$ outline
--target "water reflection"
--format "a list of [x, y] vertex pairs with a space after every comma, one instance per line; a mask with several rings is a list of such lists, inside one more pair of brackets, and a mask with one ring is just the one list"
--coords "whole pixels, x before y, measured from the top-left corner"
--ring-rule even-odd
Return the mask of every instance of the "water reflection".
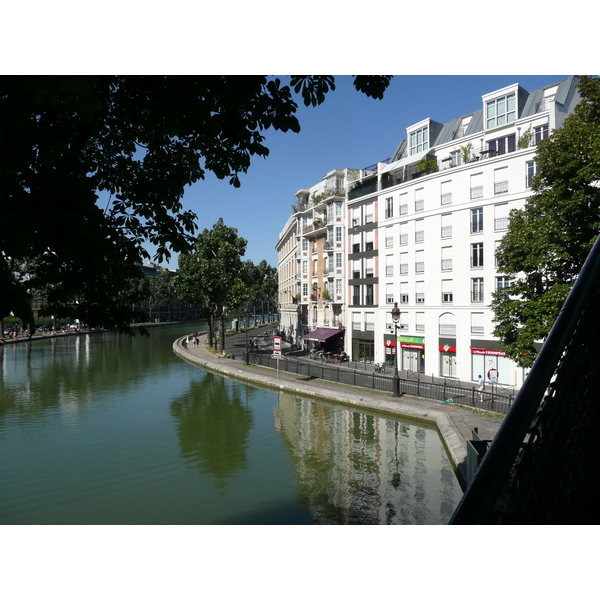
[[170, 414], [175, 422], [182, 455], [189, 467], [196, 469], [199, 473], [212, 475], [218, 488], [223, 488], [231, 477], [237, 472], [248, 467], [248, 436], [253, 424], [253, 415], [247, 401], [240, 397], [241, 388], [238, 384], [234, 385], [227, 379], [207, 372], [201, 381], [191, 381], [189, 388], [185, 393], [176, 397], [170, 405]]
[[286, 449], [293, 458], [300, 502], [308, 506], [318, 522], [348, 524], [424, 524], [447, 523], [462, 493], [435, 429], [420, 424], [406, 423], [379, 415], [353, 411], [348, 408], [325, 404], [281, 393], [276, 411], [278, 426], [286, 442]]

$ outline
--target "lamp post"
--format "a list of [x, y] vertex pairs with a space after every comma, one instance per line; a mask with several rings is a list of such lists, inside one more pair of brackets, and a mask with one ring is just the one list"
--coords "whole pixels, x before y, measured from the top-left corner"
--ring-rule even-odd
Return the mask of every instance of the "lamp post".
[[245, 325], [245, 342], [246, 340], [244, 355], [245, 359], [244, 361], [246, 365], [249, 365], [249, 358], [248, 337], [249, 315], [249, 309], [247, 305], [244, 309]]
[[393, 386], [392, 397], [400, 397], [400, 382], [398, 370], [398, 335], [397, 335], [399, 319], [400, 319], [400, 310], [398, 306], [397, 302], [395, 302], [394, 307], [391, 312], [392, 318], [394, 323], [395, 331], [395, 365], [393, 379]]

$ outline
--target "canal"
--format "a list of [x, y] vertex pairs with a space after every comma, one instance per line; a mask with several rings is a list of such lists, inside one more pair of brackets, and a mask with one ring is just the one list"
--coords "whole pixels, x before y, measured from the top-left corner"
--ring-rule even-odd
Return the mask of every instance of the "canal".
[[153, 327], [150, 339], [102, 332], [5, 346], [0, 353], [0, 524], [447, 524], [463, 493], [435, 428], [421, 423], [251, 386], [216, 375], [179, 359], [172, 351], [172, 342], [186, 332], [203, 330], [200, 324]]

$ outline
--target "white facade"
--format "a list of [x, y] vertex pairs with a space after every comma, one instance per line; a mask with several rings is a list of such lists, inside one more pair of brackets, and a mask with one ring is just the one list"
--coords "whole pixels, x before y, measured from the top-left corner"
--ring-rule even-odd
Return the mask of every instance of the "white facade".
[[[379, 163], [372, 175], [361, 180], [362, 187], [349, 192], [348, 219], [362, 212], [362, 222], [349, 221], [349, 292], [354, 350], [366, 350], [368, 360], [393, 363], [396, 343], [400, 344], [399, 368], [435, 376], [456, 377], [463, 381], [475, 381], [480, 374], [497, 383], [519, 387], [526, 374], [505, 356], [492, 331], [491, 293], [511, 283], [496, 269], [495, 250], [508, 226], [509, 211], [523, 206], [530, 193], [530, 179], [535, 170], [536, 145], [564, 121], [579, 99], [576, 89], [577, 77], [528, 93], [516, 84], [482, 96], [482, 109], [443, 125], [428, 118], [407, 128], [407, 137], [389, 164]], [[369, 228], [364, 221], [364, 212], [374, 207], [375, 239], [367, 252], [366, 241]], [[391, 313], [395, 301], [401, 310], [399, 338], [395, 341]], [[362, 340], [373, 340], [373, 357]], [[375, 273], [365, 273], [368, 261], [375, 266]], [[362, 359], [354, 352], [353, 360]]]

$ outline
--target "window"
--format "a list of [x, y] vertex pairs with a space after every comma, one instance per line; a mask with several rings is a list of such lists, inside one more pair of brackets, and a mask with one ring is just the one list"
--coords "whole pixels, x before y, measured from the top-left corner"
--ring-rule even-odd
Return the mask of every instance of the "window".
[[405, 222], [400, 224], [400, 245], [407, 245], [408, 243], [408, 224], [409, 223]]
[[341, 202], [336, 202], [335, 205], [335, 216], [337, 217], [341, 217], [342, 215], [342, 206], [343, 206]]
[[386, 276], [393, 276], [393, 255], [386, 255]]
[[475, 313], [471, 313], [471, 334], [483, 336], [484, 334], [484, 313], [476, 312], [478, 313], [473, 312]]
[[503, 125], [514, 121], [516, 117], [516, 101], [515, 94], [514, 93], [486, 102], [486, 128], [488, 129]]
[[408, 252], [404, 252], [400, 254], [400, 274], [408, 274]]
[[357, 207], [352, 209], [352, 227], [354, 227], [362, 225], [361, 215], [361, 211], [360, 207]]
[[352, 278], [355, 279], [360, 279], [361, 277], [361, 261], [359, 260], [354, 260], [353, 263], [353, 269]]
[[386, 199], [385, 217], [388, 218], [392, 218], [393, 216], [393, 197], [392, 199], [391, 197]]
[[370, 277], [374, 277], [374, 258], [368, 258], [366, 259], [365, 260], [365, 277], [370, 278]]
[[337, 243], [341, 243], [342, 241], [342, 228], [340, 227], [336, 227], [335, 230], [335, 240]]
[[374, 331], [375, 329], [375, 313], [373, 312], [366, 312], [365, 315], [365, 331]]
[[476, 243], [471, 245], [471, 268], [479, 268], [483, 267], [483, 243]]
[[506, 276], [496, 276], [496, 288], [497, 292], [502, 292], [508, 296], [508, 288], [510, 288], [511, 279]]
[[506, 153], [514, 152], [516, 149], [516, 136], [517, 135], [514, 134], [504, 137], [488, 142], [488, 148], [490, 156], [502, 155]]
[[527, 188], [531, 187], [532, 179], [534, 175], [538, 172], [539, 168], [535, 161], [526, 161], [526, 186]]
[[353, 305], [359, 305], [361, 304], [360, 297], [360, 286], [355, 285], [357, 286], [353, 286]]
[[534, 141], [535, 145], [539, 144], [543, 140], [549, 138], [549, 131], [548, 124], [543, 125], [534, 128]]
[[473, 199], [478, 199], [483, 197], [483, 173], [478, 173], [470, 176], [470, 197], [473, 201]]
[[424, 271], [424, 252], [423, 250], [419, 250], [415, 252], [415, 273], [423, 273]]
[[399, 208], [399, 214], [407, 214], [408, 212], [408, 193], [404, 193], [400, 195]]
[[483, 302], [484, 291], [483, 286], [483, 278], [471, 278], [471, 302], [475, 303], [479, 303]]
[[343, 257], [342, 253], [336, 253], [336, 269], [342, 269], [342, 257]]
[[393, 287], [393, 283], [387, 283], [386, 286], [386, 303], [389, 304], [393, 304], [394, 302]]
[[352, 315], [352, 329], [356, 331], [360, 331], [362, 329], [361, 324], [361, 313], [359, 312], [353, 312]]
[[357, 234], [353, 234], [352, 239], [352, 253], [357, 253], [361, 251], [361, 235], [362, 234], [358, 233]]
[[420, 188], [416, 190], [415, 191], [415, 211], [420, 211], [424, 210], [424, 188]]
[[302, 262], [302, 273], [304, 274], [308, 274], [308, 262], [309, 261], [305, 260], [303, 261]]
[[441, 205], [447, 205], [452, 203], [452, 181], [446, 181], [441, 183]]
[[341, 296], [342, 294], [343, 280], [341, 279], [336, 279], [335, 282], [335, 293], [337, 296]]
[[365, 304], [371, 306], [374, 304], [374, 298], [373, 291], [374, 287], [373, 284], [369, 284], [365, 286]]
[[508, 203], [495, 205], [494, 210], [495, 214], [494, 215], [495, 231], [504, 230], [508, 229], [509, 213], [509, 207]]
[[308, 295], [308, 283], [303, 283], [303, 285], [302, 296], [306, 298]]
[[453, 265], [452, 262], [452, 247], [442, 247], [441, 252], [441, 271], [447, 271], [452, 270]]
[[308, 240], [307, 238], [303, 238], [302, 241], [302, 251], [304, 252], [308, 252]]
[[423, 312], [416, 312], [415, 315], [415, 331], [418, 332], [424, 332], [425, 330], [425, 313]]
[[471, 233], [483, 233], [483, 208], [479, 208], [471, 209]]
[[392, 226], [388, 226], [387, 228], [386, 226], [385, 237], [385, 247], [388, 248], [392, 248], [394, 244], [393, 243], [394, 240], [393, 235], [393, 228]]
[[365, 224], [372, 223], [374, 219], [373, 216], [373, 205], [374, 204], [370, 203], [364, 206]]
[[417, 281], [416, 284], [415, 289], [416, 297], [415, 295], [416, 303], [423, 303], [425, 302], [424, 285], [425, 285], [424, 281]]
[[509, 189], [508, 182], [508, 167], [502, 167], [494, 170], [494, 193], [495, 195], [504, 193], [508, 193]]
[[364, 237], [365, 235], [365, 251], [372, 251], [374, 248], [374, 230], [369, 231], [365, 232]]
[[405, 304], [409, 302], [408, 286], [408, 282], [401, 282], [400, 287], [400, 303]]
[[417, 130], [410, 133], [410, 155], [412, 155], [428, 150], [428, 125], [422, 128]]
[[420, 243], [424, 241], [424, 219], [420, 219], [415, 221], [415, 241], [416, 243]]
[[452, 214], [442, 214], [441, 217], [441, 238], [452, 238]]
[[453, 280], [442, 280], [442, 303], [453, 303]]
[[462, 163], [462, 154], [461, 150], [455, 150], [457, 151], [452, 151], [450, 154], [450, 166], [453, 167], [460, 166]]

